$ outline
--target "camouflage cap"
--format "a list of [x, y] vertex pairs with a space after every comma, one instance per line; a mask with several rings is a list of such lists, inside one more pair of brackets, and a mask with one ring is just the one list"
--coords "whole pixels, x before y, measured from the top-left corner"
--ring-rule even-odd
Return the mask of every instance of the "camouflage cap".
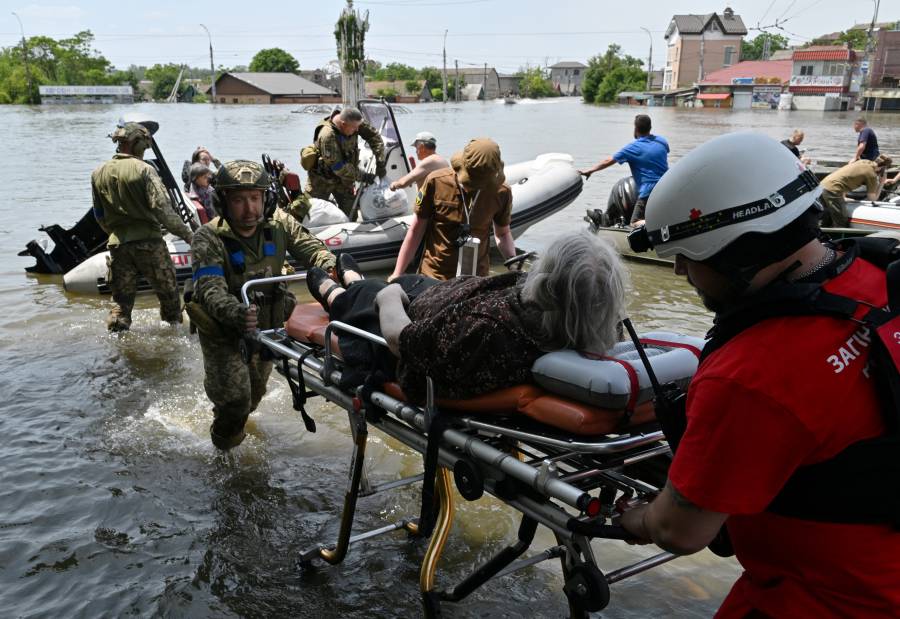
[[218, 190], [235, 189], [240, 188], [265, 190], [269, 187], [270, 179], [263, 166], [259, 163], [247, 160], [236, 160], [227, 162], [220, 167], [216, 175], [214, 184]]
[[149, 130], [144, 126], [135, 122], [127, 122], [123, 124], [121, 122], [109, 136], [114, 142], [124, 141], [125, 142], [130, 142], [143, 137], [149, 141], [151, 134]]

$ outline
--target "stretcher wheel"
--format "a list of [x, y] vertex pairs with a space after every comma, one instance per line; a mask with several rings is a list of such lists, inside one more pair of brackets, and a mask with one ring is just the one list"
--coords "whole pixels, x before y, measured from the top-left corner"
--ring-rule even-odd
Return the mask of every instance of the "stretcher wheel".
[[474, 465], [466, 460], [461, 459], [456, 461], [453, 469], [455, 485], [461, 496], [469, 501], [474, 501], [480, 499], [484, 493], [484, 481], [482, 475]]
[[604, 609], [608, 604], [610, 600], [609, 584], [600, 569], [590, 564], [581, 564], [573, 567], [569, 570], [564, 587], [564, 591], [573, 608], [580, 612], [596, 612]]

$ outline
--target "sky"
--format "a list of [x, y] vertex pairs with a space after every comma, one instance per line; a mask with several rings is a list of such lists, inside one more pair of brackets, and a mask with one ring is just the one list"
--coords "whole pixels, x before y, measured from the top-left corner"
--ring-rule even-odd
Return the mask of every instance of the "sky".
[[[664, 33], [673, 14], [722, 12], [729, 3], [721, 0], [355, 0], [355, 8], [369, 12], [370, 28], [366, 41], [367, 56], [382, 62], [400, 62], [416, 66], [440, 66], [445, 29], [448, 67], [458, 60], [461, 67], [488, 65], [512, 73], [521, 67], [551, 64], [563, 60], [584, 61], [616, 42], [627, 53], [646, 60], [652, 38], [654, 67], [661, 67], [665, 57]], [[90, 0], [81, 2], [0, 0], [0, 47], [15, 45], [20, 40], [19, 25], [12, 11], [20, 16], [26, 36], [43, 35], [61, 38], [87, 28], [95, 34], [95, 48], [119, 68], [169, 62], [194, 66], [209, 66], [208, 41], [201, 23], [211, 32], [216, 66], [246, 65], [259, 49], [279, 46], [294, 55], [302, 69], [318, 68], [336, 57], [333, 28], [346, 0], [300, 0], [261, 3], [244, 0], [213, 0], [201, 3], [169, 0], [149, 2]], [[788, 36], [792, 43], [801, 44], [821, 34], [841, 30], [872, 19], [874, 0], [735, 0], [729, 4], [756, 36], [758, 26]], [[900, 2], [882, 1], [879, 22], [900, 19]]]

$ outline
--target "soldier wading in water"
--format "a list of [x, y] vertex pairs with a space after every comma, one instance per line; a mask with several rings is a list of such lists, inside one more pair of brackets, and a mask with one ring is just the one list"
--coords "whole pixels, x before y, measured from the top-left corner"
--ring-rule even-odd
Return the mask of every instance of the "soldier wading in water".
[[187, 311], [199, 334], [205, 369], [204, 388], [213, 405], [214, 419], [210, 431], [213, 444], [220, 449], [227, 450], [240, 444], [245, 437], [244, 426], [249, 415], [257, 406], [266, 390], [266, 384], [272, 369], [272, 362], [261, 360], [258, 352], [252, 353], [249, 364], [242, 362], [239, 345], [244, 334], [255, 330], [281, 327], [293, 308], [295, 300], [284, 284], [272, 284], [255, 289], [250, 307], [240, 300], [240, 289], [247, 280], [281, 274], [287, 251], [305, 268], [316, 266], [329, 270], [335, 266], [335, 258], [320, 241], [288, 215], [277, 210], [270, 218], [266, 216], [266, 191], [271, 181], [261, 165], [251, 161], [239, 160], [226, 163], [218, 171], [215, 182], [217, 211], [224, 213], [198, 230], [192, 243], [193, 287]]
[[151, 131], [141, 123], [121, 123], [110, 136], [117, 145], [117, 151], [113, 158], [96, 169], [91, 177], [94, 218], [108, 235], [109, 261], [109, 283], [114, 304], [107, 321], [109, 331], [125, 331], [131, 327], [131, 315], [137, 291], [138, 278], [142, 276], [148, 281], [159, 299], [161, 319], [170, 323], [182, 323], [182, 310], [177, 288], [175, 269], [167, 247], [162, 237], [161, 225], [190, 244], [192, 238], [191, 231], [173, 209], [165, 188], [157, 172], [142, 159], [144, 151], [151, 145]]

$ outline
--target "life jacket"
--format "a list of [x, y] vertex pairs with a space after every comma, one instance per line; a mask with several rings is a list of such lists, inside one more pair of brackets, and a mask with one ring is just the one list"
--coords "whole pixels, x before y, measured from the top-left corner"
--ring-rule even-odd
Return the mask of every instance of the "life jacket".
[[[719, 317], [701, 357], [701, 362], [739, 333], [766, 319], [787, 316], [821, 315], [855, 321], [868, 328], [870, 339], [868, 370], [877, 391], [886, 427], [885, 435], [856, 442], [828, 460], [798, 468], [766, 510], [789, 517], [822, 522], [853, 524], [888, 524], [900, 530], [900, 241], [886, 238], [862, 238], [843, 242], [839, 247], [848, 253], [840, 260], [844, 268], [858, 256], [885, 270], [889, 304], [883, 308], [873, 307], [854, 299], [826, 291], [820, 283], [794, 283], [777, 285], [753, 298], [749, 304]], [[675, 448], [686, 426], [684, 407], [668, 407], [673, 417], [663, 428], [667, 438], [671, 432]], [[861, 318], [854, 317], [863, 305], [868, 309]], [[833, 264], [831, 276], [838, 272]]]
[[[217, 235], [222, 241], [228, 254], [224, 269], [224, 274], [230, 293], [240, 298], [242, 285], [250, 280], [281, 275], [286, 255], [286, 246], [284, 230], [269, 220], [261, 224], [263, 239], [263, 252], [261, 256], [254, 257], [246, 252], [244, 244], [232, 235], [229, 228], [218, 225], [214, 226]], [[249, 291], [249, 301], [258, 306], [258, 321], [260, 330], [281, 327], [285, 318], [285, 305], [288, 294], [286, 283], [262, 285]]]

